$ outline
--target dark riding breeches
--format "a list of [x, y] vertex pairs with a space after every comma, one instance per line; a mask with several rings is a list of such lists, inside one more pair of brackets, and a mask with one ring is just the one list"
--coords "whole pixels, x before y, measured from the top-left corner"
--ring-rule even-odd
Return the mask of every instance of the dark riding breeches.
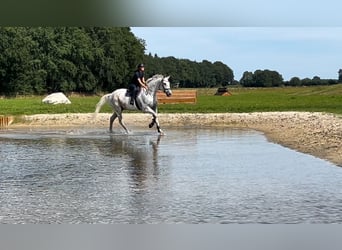
[[134, 98], [134, 101], [135, 99], [139, 93], [140, 89], [140, 87], [134, 84], [130, 84], [129, 86], [129, 90], [130, 92], [131, 98]]

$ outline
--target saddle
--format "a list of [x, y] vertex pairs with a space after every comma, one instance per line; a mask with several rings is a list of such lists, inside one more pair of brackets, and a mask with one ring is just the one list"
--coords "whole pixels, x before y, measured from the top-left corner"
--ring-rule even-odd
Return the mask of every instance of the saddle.
[[137, 99], [138, 94], [136, 97], [133, 96], [134, 94], [131, 90], [127, 89], [125, 97], [126, 96], [132, 98], [134, 98], [134, 102], [135, 106], [139, 109], [137, 110], [142, 110], [140, 103]]
[[131, 91], [128, 89], [127, 88], [125, 96], [128, 97], [132, 97], [133, 94], [132, 91]]

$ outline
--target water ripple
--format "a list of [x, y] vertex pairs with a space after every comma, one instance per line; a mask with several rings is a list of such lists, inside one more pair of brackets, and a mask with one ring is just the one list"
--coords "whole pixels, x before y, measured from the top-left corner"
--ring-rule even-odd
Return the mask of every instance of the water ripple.
[[268, 142], [261, 133], [250, 130], [226, 129], [200, 129], [168, 130], [167, 136], [161, 137], [154, 133], [137, 130], [131, 135], [111, 134], [101, 129], [86, 129], [48, 130], [9, 130], [0, 132], [1, 149], [0, 154], [0, 223], [342, 223], [342, 169], [322, 160]]

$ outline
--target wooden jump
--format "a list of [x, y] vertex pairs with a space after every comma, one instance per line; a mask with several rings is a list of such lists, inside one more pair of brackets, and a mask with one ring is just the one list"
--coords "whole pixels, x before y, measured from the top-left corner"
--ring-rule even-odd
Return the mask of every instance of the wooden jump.
[[191, 104], [195, 104], [197, 101], [197, 90], [172, 90], [172, 96], [168, 97], [162, 92], [157, 92], [157, 97], [159, 105], [160, 104], [176, 104], [180, 103]]
[[228, 96], [233, 95], [229, 92], [228, 88], [224, 87], [220, 87], [222, 88], [218, 88], [217, 93], [216, 91], [215, 95], [224, 96]]
[[6, 127], [10, 125], [13, 121], [13, 117], [5, 116], [0, 116], [0, 128]]

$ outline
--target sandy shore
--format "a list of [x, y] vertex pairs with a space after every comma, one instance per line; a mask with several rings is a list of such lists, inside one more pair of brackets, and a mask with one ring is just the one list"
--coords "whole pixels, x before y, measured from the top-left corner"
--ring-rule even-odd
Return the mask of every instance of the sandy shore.
[[[342, 167], [342, 117], [337, 115], [320, 113], [300, 112], [263, 112], [259, 113], [230, 113], [208, 114], [160, 114], [159, 119], [162, 127], [175, 127], [190, 126], [203, 127], [214, 126], [225, 127], [248, 128], [255, 129], [264, 132], [268, 139], [271, 141], [299, 151], [313, 155], [320, 158], [328, 160], [337, 165]], [[84, 126], [88, 127], [99, 126], [108, 126], [110, 114], [106, 113], [101, 113], [97, 115], [96, 120], [93, 119], [93, 114], [59, 114], [39, 115], [23, 116], [22, 122], [10, 126], [17, 127], [60, 126], [64, 127], [73, 126]], [[137, 126], [147, 126], [151, 119], [150, 115], [139, 113], [125, 113], [124, 120], [128, 127]], [[114, 125], [116, 129], [119, 126], [116, 120]]]

